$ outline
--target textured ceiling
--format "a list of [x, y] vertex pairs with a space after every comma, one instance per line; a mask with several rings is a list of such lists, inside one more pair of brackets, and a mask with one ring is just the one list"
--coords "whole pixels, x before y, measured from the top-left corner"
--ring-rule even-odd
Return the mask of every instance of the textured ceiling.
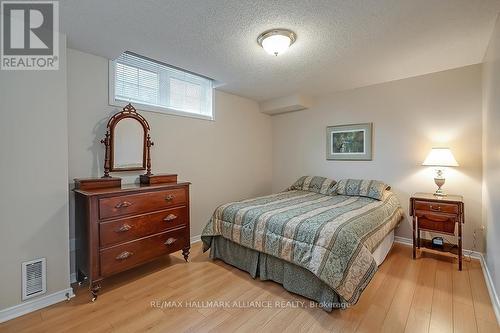
[[[113, 59], [125, 49], [211, 77], [224, 84], [219, 89], [261, 101], [296, 93], [303, 93], [314, 96], [325, 93], [399, 79], [482, 62], [495, 19], [500, 9], [500, 0], [293, 0], [281, 1], [259, 0], [175, 0], [171, 1], [149, 0], [62, 0], [60, 4], [61, 30], [67, 34], [69, 47]], [[255, 43], [257, 36], [265, 30], [278, 27], [288, 28], [296, 32], [299, 38], [286, 54], [275, 58], [269, 55]]]

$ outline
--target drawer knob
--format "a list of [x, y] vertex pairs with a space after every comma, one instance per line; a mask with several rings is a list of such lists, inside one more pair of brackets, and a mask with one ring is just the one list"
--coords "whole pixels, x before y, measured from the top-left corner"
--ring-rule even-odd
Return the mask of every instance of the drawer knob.
[[165, 199], [167, 201], [172, 201], [175, 197], [175, 195], [171, 194], [170, 194], [166, 196]]
[[114, 207], [118, 209], [123, 208], [129, 207], [133, 204], [132, 203], [127, 201], [124, 201], [119, 203]]
[[173, 214], [170, 214], [163, 219], [166, 222], [168, 222], [176, 219], [177, 217], [177, 216]]
[[125, 224], [123, 225], [115, 231], [118, 232], [125, 232], [131, 229], [132, 228], [129, 224]]
[[170, 245], [177, 241], [177, 239], [170, 237], [172, 238], [168, 238], [165, 242], [164, 244], [166, 245]]
[[119, 260], [124, 260], [132, 256], [133, 254], [133, 252], [131, 252], [125, 251], [121, 253], [114, 259]]
[[436, 206], [430, 205], [430, 210], [435, 211], [441, 211], [441, 206]]

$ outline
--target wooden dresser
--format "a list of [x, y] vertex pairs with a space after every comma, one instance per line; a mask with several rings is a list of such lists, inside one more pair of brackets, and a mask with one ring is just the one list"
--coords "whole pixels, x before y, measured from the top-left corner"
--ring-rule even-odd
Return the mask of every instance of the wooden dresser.
[[181, 250], [187, 262], [190, 247], [189, 208], [189, 182], [180, 182], [149, 185], [136, 185], [83, 190], [76, 179], [75, 200], [75, 219], [77, 242], [76, 260], [78, 279], [79, 283], [88, 279], [93, 301], [95, 300], [103, 279], [118, 273], [145, 263], [167, 254]]

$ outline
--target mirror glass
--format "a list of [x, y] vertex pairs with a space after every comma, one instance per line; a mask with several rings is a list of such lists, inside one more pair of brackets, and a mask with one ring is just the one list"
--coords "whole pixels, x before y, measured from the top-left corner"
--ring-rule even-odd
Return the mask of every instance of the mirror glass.
[[145, 147], [144, 129], [140, 122], [132, 118], [125, 118], [116, 123], [113, 135], [113, 169], [144, 169], [144, 145]]

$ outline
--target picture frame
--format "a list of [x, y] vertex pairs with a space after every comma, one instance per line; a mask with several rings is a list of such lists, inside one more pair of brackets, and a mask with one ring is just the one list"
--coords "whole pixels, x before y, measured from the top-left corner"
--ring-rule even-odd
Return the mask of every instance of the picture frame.
[[329, 126], [326, 129], [326, 134], [327, 138], [326, 143], [326, 160], [350, 160], [354, 161], [359, 160], [372, 160], [372, 133], [373, 123], [363, 123], [361, 124], [353, 124]]

